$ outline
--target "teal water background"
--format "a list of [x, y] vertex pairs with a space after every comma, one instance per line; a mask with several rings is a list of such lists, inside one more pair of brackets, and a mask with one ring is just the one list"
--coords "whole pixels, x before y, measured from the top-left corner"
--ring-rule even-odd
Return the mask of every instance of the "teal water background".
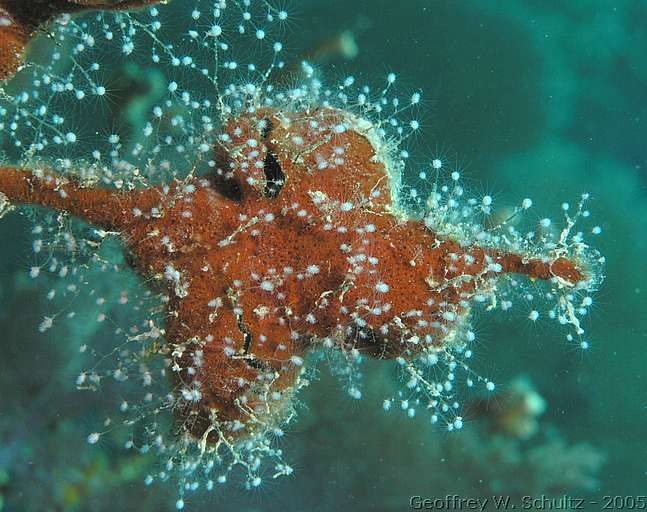
[[[320, 379], [303, 392], [300, 419], [289, 426], [284, 448], [295, 468], [295, 476], [268, 482], [260, 491], [246, 492], [232, 485], [223, 491], [191, 495], [189, 510], [256, 511], [409, 510], [410, 496], [439, 497], [455, 493], [467, 497], [544, 493], [598, 499], [606, 495], [630, 496], [647, 495], [647, 354], [647, 161], [647, 1], [448, 1], [417, 0], [309, 1], [298, 3], [287, 40], [294, 55], [346, 30], [354, 31], [359, 53], [352, 61], [333, 54], [321, 66], [323, 77], [333, 82], [350, 74], [371, 79], [394, 70], [407, 88], [424, 90], [423, 133], [412, 142], [413, 159], [421, 164], [439, 154], [462, 168], [468, 187], [493, 195], [498, 204], [516, 204], [529, 195], [535, 203], [529, 215], [559, 217], [559, 205], [590, 191], [592, 214], [604, 232], [593, 243], [607, 257], [606, 276], [587, 324], [592, 349], [583, 354], [565, 343], [563, 332], [548, 321], [531, 324], [522, 311], [509, 315], [477, 314], [475, 321], [479, 338], [475, 367], [493, 377], [501, 389], [521, 374], [548, 403], [537, 435], [528, 441], [504, 439], [488, 434], [479, 416], [468, 418], [464, 432], [447, 435], [424, 418], [382, 412], [381, 398], [397, 385], [392, 366], [376, 363], [367, 365], [363, 401], [351, 401], [322, 364]], [[88, 343], [108, 344], [110, 333], [69, 322], [40, 335], [36, 327], [47, 307], [42, 283], [28, 280], [30, 222], [14, 215], [0, 221], [0, 336], [3, 356], [0, 377], [0, 477], [1, 511], [73, 510], [88, 511], [169, 509], [175, 498], [173, 485], [144, 487], [141, 481], [154, 458], [136, 457], [121, 448], [118, 436], [90, 449], [85, 441], [87, 434], [112, 406], [102, 393], [78, 393], [74, 387], [78, 339], [88, 337]]]

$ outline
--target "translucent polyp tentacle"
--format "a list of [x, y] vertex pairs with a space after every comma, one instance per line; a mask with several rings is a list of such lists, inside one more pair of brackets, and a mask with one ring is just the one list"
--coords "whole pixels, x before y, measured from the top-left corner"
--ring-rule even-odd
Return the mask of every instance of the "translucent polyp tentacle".
[[135, 218], [133, 211], [136, 207], [143, 211], [148, 211], [160, 202], [161, 190], [154, 188], [129, 191], [110, 190], [96, 187], [85, 187], [81, 184], [47, 171], [35, 171], [5, 167], [0, 169], [0, 193], [4, 194], [9, 202], [14, 204], [37, 205], [68, 213], [97, 226], [111, 230], [121, 230], [132, 224]]

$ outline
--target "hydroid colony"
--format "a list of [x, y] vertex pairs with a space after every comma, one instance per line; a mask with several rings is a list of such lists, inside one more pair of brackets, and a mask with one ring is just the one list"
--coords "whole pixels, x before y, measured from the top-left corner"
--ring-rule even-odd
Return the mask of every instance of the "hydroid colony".
[[[53, 41], [48, 60], [28, 63], [1, 91], [3, 144], [11, 163], [0, 169], [0, 199], [3, 214], [28, 204], [45, 207], [34, 227], [33, 251], [40, 260], [29, 271], [34, 278], [45, 272], [58, 273], [62, 283], [55, 293], [73, 303], [96, 292], [85, 284], [89, 273], [134, 270], [142, 279], [139, 298], [121, 294], [118, 301], [146, 314], [137, 324], [116, 328], [114, 353], [78, 376], [78, 387], [97, 389], [105, 378], [138, 382], [139, 398], [120, 403], [120, 412], [87, 438], [91, 444], [116, 425], [138, 426], [144, 431], [127, 442], [128, 449], [159, 451], [163, 467], [146, 481], [179, 477], [181, 509], [185, 492], [224, 483], [233, 467], [242, 467], [247, 487], [258, 487], [264, 479], [292, 473], [276, 440], [294, 416], [298, 390], [310, 382], [307, 357], [311, 351], [329, 351], [331, 364], [351, 398], [361, 399], [361, 361], [367, 357], [396, 361], [406, 382], [398, 397], [384, 397], [383, 409], [399, 408], [414, 417], [420, 409], [449, 431], [463, 426], [456, 390], [462, 384], [494, 390], [494, 382], [471, 372], [468, 364], [475, 336], [469, 320], [473, 306], [495, 311], [511, 309], [516, 296], [535, 305], [526, 313], [532, 322], [545, 315], [568, 327], [567, 339], [584, 349], [589, 346], [580, 320], [594, 301], [589, 294], [600, 284], [602, 257], [587, 244], [579, 224], [589, 216], [586, 193], [573, 210], [564, 204], [564, 222], [557, 228], [546, 218], [526, 232], [518, 227], [533, 202], [527, 197], [506, 217], [493, 222], [491, 197], [474, 197], [462, 187], [460, 172], [437, 159], [413, 171], [405, 141], [421, 128], [415, 114], [422, 97], [418, 91], [402, 96], [391, 73], [376, 87], [358, 85], [352, 76], [331, 87], [323, 84], [312, 64], [303, 63], [291, 86], [282, 85], [283, 47], [280, 36], [289, 13], [261, 0], [178, 2], [135, 12], [94, 12], [79, 18], [64, 16], [49, 25]], [[115, 54], [162, 72], [165, 88], [129, 142], [101, 121], [101, 112], [111, 112], [109, 69]], [[110, 239], [120, 241], [128, 264], [107, 260], [101, 247]], [[106, 321], [109, 301], [99, 296], [97, 321]], [[64, 310], [42, 319], [40, 330], [49, 329]]]

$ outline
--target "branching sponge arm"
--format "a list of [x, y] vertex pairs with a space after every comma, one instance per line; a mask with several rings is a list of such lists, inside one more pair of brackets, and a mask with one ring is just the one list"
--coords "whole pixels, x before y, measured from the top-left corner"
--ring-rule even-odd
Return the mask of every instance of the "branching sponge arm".
[[0, 191], [11, 204], [37, 205], [68, 213], [97, 226], [112, 230], [122, 230], [134, 220], [133, 208], [150, 209], [160, 202], [160, 192], [156, 187], [143, 190], [126, 191], [112, 190], [94, 187], [86, 187], [76, 182], [46, 171], [33, 171], [19, 168], [3, 167], [0, 171]]

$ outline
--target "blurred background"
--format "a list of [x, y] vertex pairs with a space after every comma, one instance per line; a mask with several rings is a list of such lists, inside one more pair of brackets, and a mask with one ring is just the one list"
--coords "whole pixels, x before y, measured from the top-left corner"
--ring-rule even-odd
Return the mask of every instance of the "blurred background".
[[[409, 143], [414, 162], [421, 165], [437, 156], [462, 170], [468, 188], [492, 195], [498, 205], [518, 204], [527, 195], [535, 201], [529, 216], [558, 218], [562, 201], [576, 202], [582, 192], [591, 192], [591, 214], [604, 233], [593, 241], [607, 259], [606, 276], [587, 324], [592, 349], [584, 353], [573, 349], [552, 321], [529, 322], [524, 307], [507, 315], [476, 313], [478, 341], [473, 368], [497, 381], [497, 395], [485, 402], [478, 394], [465, 393], [465, 428], [449, 435], [423, 415], [410, 419], [397, 411], [383, 412], [380, 400], [399, 386], [394, 366], [388, 363], [366, 363], [362, 401], [351, 400], [324, 364], [319, 364], [319, 379], [302, 393], [298, 420], [289, 425], [283, 444], [295, 475], [268, 482], [252, 493], [231, 484], [214, 492], [190, 494], [186, 509], [198, 511], [409, 511], [410, 496], [434, 498], [455, 494], [466, 497], [566, 495], [590, 499], [645, 494], [647, 487], [647, 208], [647, 3], [640, 0], [511, 0], [504, 3], [485, 0], [304, 0], [287, 5], [293, 16], [285, 42], [296, 59], [308, 57], [320, 67], [323, 80], [332, 83], [352, 73], [361, 82], [395, 71], [406, 90], [423, 89], [422, 134]], [[42, 335], [36, 327], [49, 308], [44, 282], [29, 280], [31, 224], [28, 218], [13, 213], [0, 221], [0, 348], [0, 511], [138, 511], [171, 509], [176, 491], [172, 484], [143, 486], [143, 478], [156, 462], [154, 455], [136, 455], [123, 449], [126, 434], [117, 430], [92, 447], [85, 437], [115, 406], [109, 393], [77, 392], [74, 379], [82, 365], [78, 353], [79, 339], [91, 346], [110, 346], [112, 330], [72, 320], [59, 323]], [[155, 95], [154, 85], [141, 86], [143, 71], [115, 58], [114, 72], [146, 105], [146, 94]], [[190, 0], [173, 0], [174, 9], [192, 9]], [[109, 292], [112, 282], [97, 283]]]

